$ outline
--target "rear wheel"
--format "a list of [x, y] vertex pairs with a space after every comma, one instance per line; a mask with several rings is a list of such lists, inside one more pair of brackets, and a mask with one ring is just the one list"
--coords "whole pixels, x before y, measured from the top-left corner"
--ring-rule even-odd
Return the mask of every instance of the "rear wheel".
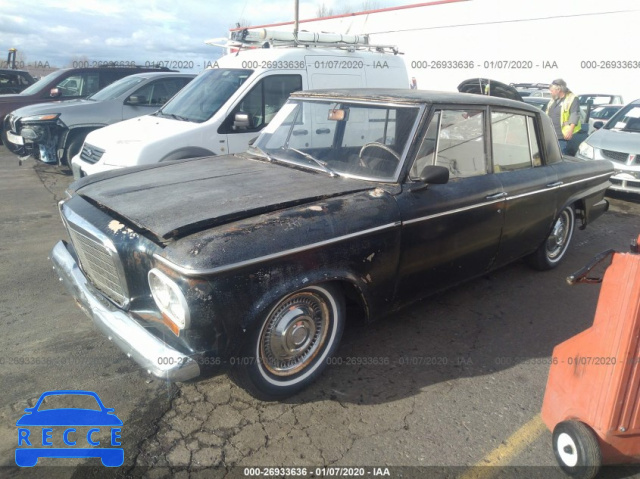
[[565, 473], [573, 477], [581, 479], [591, 479], [597, 475], [602, 463], [602, 458], [601, 453], [595, 433], [587, 426], [583, 423], [576, 421], [565, 421], [558, 424], [553, 431], [553, 444], [554, 454], [559, 465]]
[[566, 252], [572, 238], [575, 222], [575, 215], [573, 206], [570, 205], [565, 207], [556, 219], [548, 236], [533, 254], [527, 258], [530, 265], [536, 269], [541, 270], [548, 270], [554, 268], [560, 263]]
[[234, 376], [242, 386], [257, 398], [267, 400], [281, 399], [294, 394], [311, 384], [321, 373], [326, 366], [327, 360], [336, 350], [344, 328], [345, 306], [343, 296], [339, 288], [331, 284], [322, 284], [304, 288], [288, 295], [277, 301], [264, 320], [255, 331], [245, 346], [240, 358], [236, 358], [232, 363]]

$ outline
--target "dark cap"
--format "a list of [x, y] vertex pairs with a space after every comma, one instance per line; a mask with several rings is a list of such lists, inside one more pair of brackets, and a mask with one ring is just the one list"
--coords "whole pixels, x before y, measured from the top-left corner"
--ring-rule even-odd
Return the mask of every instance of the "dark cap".
[[557, 80], [553, 80], [552, 85], [558, 86], [559, 87], [565, 89], [567, 88], [567, 86], [566, 82], [562, 79], [555, 79]]

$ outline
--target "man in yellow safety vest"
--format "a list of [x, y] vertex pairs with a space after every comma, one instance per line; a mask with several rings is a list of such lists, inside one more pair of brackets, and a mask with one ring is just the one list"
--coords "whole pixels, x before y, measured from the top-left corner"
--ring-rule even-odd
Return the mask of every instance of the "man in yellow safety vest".
[[568, 88], [566, 82], [562, 79], [558, 79], [553, 81], [549, 89], [552, 97], [552, 99], [547, 106], [546, 112], [552, 120], [561, 149], [563, 154], [575, 154], [575, 151], [571, 151], [569, 141], [577, 134], [581, 131], [580, 111], [578, 98]]

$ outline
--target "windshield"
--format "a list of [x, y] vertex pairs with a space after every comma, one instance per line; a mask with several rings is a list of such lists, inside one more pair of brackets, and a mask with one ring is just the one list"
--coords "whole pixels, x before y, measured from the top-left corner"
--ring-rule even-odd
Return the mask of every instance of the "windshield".
[[593, 109], [590, 117], [593, 119], [598, 119], [602, 120], [611, 118], [615, 112], [617, 112], [622, 106], [607, 106], [605, 107], [598, 107]]
[[144, 78], [138, 77], [124, 77], [92, 95], [87, 98], [94, 101], [112, 100], [118, 97], [135, 85], [145, 80]]
[[401, 168], [401, 161], [410, 140], [412, 132], [420, 111], [419, 107], [373, 104], [363, 104], [330, 101], [290, 100], [263, 131], [248, 152], [272, 161], [280, 161], [336, 175], [379, 181], [396, 181]]
[[637, 104], [630, 104], [618, 111], [607, 123], [604, 128], [610, 130], [632, 132], [640, 132], [640, 105], [636, 103]]
[[48, 84], [51, 80], [60, 76], [65, 72], [63, 71], [56, 71], [47, 75], [21, 92], [22, 95], [28, 95], [33, 94], [39, 92], [44, 85]]
[[213, 116], [218, 110], [247, 79], [253, 71], [249, 70], [229, 69], [211, 69], [203, 72], [185, 87], [157, 113], [162, 115], [175, 117], [185, 121], [198, 122], [204, 122]]
[[597, 105], [608, 104], [613, 103], [613, 97], [610, 95], [579, 95], [578, 97], [580, 105], [586, 105], [591, 101], [593, 105]]

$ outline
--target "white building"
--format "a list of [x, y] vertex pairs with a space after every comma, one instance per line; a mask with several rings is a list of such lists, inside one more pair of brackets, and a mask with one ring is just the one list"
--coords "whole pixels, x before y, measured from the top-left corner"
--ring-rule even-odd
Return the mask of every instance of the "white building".
[[[300, 21], [300, 30], [363, 34], [369, 34], [371, 43], [397, 45], [404, 54], [410, 76], [415, 78], [419, 89], [455, 90], [460, 81], [474, 77], [486, 77], [507, 83], [526, 82], [550, 83], [557, 78], [563, 78], [575, 93], [608, 93], [622, 95], [626, 103], [640, 97], [640, 48], [636, 33], [640, 20], [640, 0], [587, 1], [583, 0], [444, 0], [317, 19]], [[293, 31], [293, 21], [279, 24], [253, 26], [249, 29], [264, 28]]]

